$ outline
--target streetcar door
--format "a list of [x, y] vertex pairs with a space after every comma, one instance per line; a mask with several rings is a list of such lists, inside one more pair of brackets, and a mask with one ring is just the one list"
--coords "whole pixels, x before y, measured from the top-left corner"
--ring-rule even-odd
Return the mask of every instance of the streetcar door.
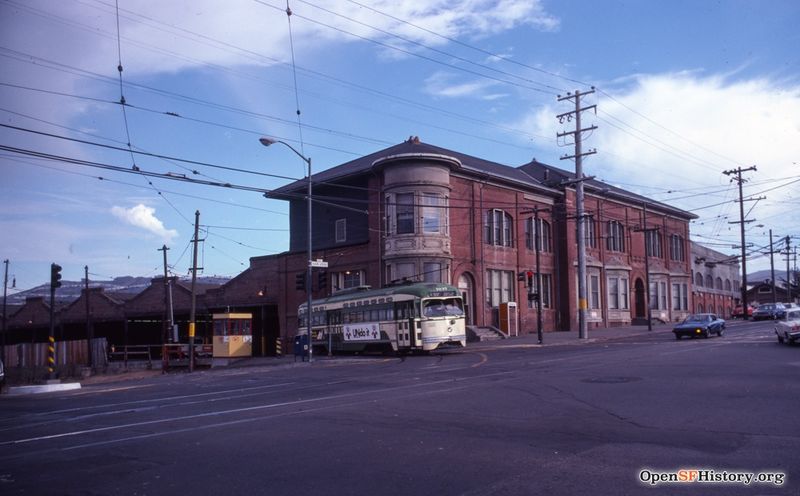
[[413, 327], [413, 308], [411, 302], [398, 302], [395, 307], [395, 311], [397, 327], [396, 332], [396, 339], [398, 348], [408, 348], [411, 344], [411, 334]]
[[409, 344], [412, 348], [417, 346], [416, 341], [416, 336], [415, 319], [412, 317], [408, 319], [408, 322]]

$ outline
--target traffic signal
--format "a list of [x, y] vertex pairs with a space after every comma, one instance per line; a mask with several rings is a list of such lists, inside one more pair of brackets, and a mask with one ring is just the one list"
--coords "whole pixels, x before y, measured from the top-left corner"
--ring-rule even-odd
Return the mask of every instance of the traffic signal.
[[61, 287], [61, 277], [62, 279], [61, 272], [62, 268], [59, 264], [51, 263], [51, 279], [50, 284], [52, 289], [56, 288]]
[[306, 272], [296, 273], [295, 280], [296, 282], [295, 286], [297, 290], [301, 290], [302, 291], [306, 289]]
[[526, 279], [526, 272], [524, 271], [522, 271], [518, 273], [517, 280], [520, 282], [524, 282]]
[[323, 271], [318, 273], [318, 290], [320, 291], [324, 291], [327, 287], [327, 283], [328, 281], [327, 276], [327, 272]]
[[526, 277], [526, 283], [528, 288], [533, 288], [534, 286], [534, 281], [533, 276], [534, 278], [534, 272], [532, 271], [528, 271], [525, 273]]

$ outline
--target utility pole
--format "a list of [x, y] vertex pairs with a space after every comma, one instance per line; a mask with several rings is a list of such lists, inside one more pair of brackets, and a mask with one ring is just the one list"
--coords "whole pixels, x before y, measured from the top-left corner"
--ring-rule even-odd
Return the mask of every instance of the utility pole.
[[774, 257], [773, 238], [772, 229], [769, 230], [770, 248], [770, 268], [771, 274], [772, 296], [772, 303], [775, 304], [777, 303], [776, 285], [774, 263]]
[[742, 189], [742, 185], [744, 181], [742, 177], [742, 173], [750, 170], [757, 171], [756, 165], [745, 169], [740, 168], [724, 171], [723, 174], [730, 176], [735, 174], [737, 176], [731, 179], [738, 183], [740, 210], [740, 221], [729, 222], [729, 224], [740, 224], [741, 249], [742, 271], [741, 297], [743, 312], [743, 320], [748, 320], [747, 283], [746, 253], [745, 232], [744, 226], [746, 222], [751, 222], [754, 220], [745, 221], [743, 208], [744, 202]]
[[170, 249], [164, 245], [156, 251], [163, 251], [164, 283], [164, 310], [163, 317], [162, 354], [162, 373], [166, 373], [168, 360], [167, 353], [167, 344], [169, 332], [169, 328], [171, 327], [171, 322], [168, 322], [169, 308], [168, 268], [167, 263], [167, 251]]
[[5, 355], [7, 323], [7, 292], [8, 274], [9, 260], [7, 259], [3, 262], [5, 266], [4, 284], [3, 295], [2, 336], [0, 343], [0, 358], [3, 358]]
[[636, 228], [633, 230], [636, 232], [644, 232], [645, 250], [645, 271], [646, 287], [645, 297], [647, 312], [647, 319], [648, 331], [652, 331], [652, 324], [651, 293], [650, 279], [649, 262], [650, 252], [648, 244], [648, 236], [650, 232], [655, 232], [659, 231], [659, 227], [651, 228], [647, 228], [647, 215], [646, 202], [643, 205], [643, 214], [642, 227]]
[[94, 368], [93, 361], [93, 346], [92, 348], [93, 332], [90, 314], [89, 289], [89, 283], [88, 264], [85, 267], [85, 303], [87, 340], [88, 348], [88, 365], [90, 368]]
[[790, 266], [791, 253], [790, 244], [790, 238], [788, 235], [785, 237], [786, 247], [786, 255], [787, 269], [786, 273], [787, 293], [787, 303], [792, 302], [791, 295], [791, 289]]
[[576, 169], [575, 175], [576, 189], [576, 208], [578, 263], [578, 315], [579, 339], [588, 339], [587, 322], [586, 264], [584, 218], [584, 195], [582, 157], [596, 153], [596, 148], [582, 153], [582, 133], [598, 128], [594, 125], [585, 128], [581, 128], [581, 112], [592, 109], [596, 110], [596, 105], [581, 108], [581, 97], [594, 93], [595, 89], [591, 87], [590, 91], [582, 93], [578, 90], [565, 96], [557, 95], [558, 101], [574, 100], [575, 110], [557, 115], [559, 122], [563, 123], [565, 119], [570, 122], [574, 116], [575, 122], [575, 130], [556, 134], [558, 138], [572, 135], [574, 139], [574, 154], [561, 156], [561, 160], [574, 158]]
[[190, 319], [188, 332], [189, 336], [189, 372], [193, 372], [194, 366], [194, 349], [196, 306], [196, 283], [198, 246], [199, 220], [200, 213], [198, 209], [195, 213], [195, 220], [193, 246], [193, 258], [192, 271]]

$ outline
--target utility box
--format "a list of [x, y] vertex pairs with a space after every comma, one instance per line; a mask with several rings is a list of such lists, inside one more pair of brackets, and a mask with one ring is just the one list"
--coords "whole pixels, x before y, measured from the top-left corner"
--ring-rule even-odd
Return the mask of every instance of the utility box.
[[519, 333], [518, 328], [518, 310], [516, 302], [506, 302], [499, 305], [499, 318], [500, 330], [508, 336], [518, 336]]

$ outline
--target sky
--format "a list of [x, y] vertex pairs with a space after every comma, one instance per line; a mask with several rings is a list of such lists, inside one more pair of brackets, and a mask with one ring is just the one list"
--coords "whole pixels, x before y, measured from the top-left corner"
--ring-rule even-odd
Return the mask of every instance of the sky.
[[[800, 4], [794, 0], [553, 1], [541, 0], [288, 0], [263, 0], [61, 0], [9, 0], [0, 3], [0, 259], [9, 261], [11, 293], [49, 282], [49, 264], [61, 264], [64, 280], [82, 280], [87, 265], [91, 281], [126, 275], [155, 277], [163, 273], [163, 246], [167, 246], [169, 273], [189, 276], [195, 211], [200, 211], [200, 274], [234, 276], [248, 267], [249, 258], [288, 250], [288, 204], [263, 197], [263, 193], [305, 176], [306, 163], [285, 146], [262, 147], [257, 138], [266, 135], [286, 142], [311, 161], [315, 173], [417, 136], [424, 142], [516, 167], [534, 159], [573, 171], [572, 147], [555, 136], [569, 129], [554, 116], [572, 109], [557, 96], [596, 89], [582, 100], [598, 110], [584, 115], [584, 125], [598, 127], [584, 136], [584, 146], [598, 151], [583, 162], [585, 174], [699, 215], [690, 227], [691, 238], [727, 255], [740, 252], [738, 189], [724, 170], [757, 168], [743, 173], [749, 271], [769, 268], [769, 231], [778, 239], [800, 244], [800, 53]], [[786, 267], [777, 254], [776, 267]]]

